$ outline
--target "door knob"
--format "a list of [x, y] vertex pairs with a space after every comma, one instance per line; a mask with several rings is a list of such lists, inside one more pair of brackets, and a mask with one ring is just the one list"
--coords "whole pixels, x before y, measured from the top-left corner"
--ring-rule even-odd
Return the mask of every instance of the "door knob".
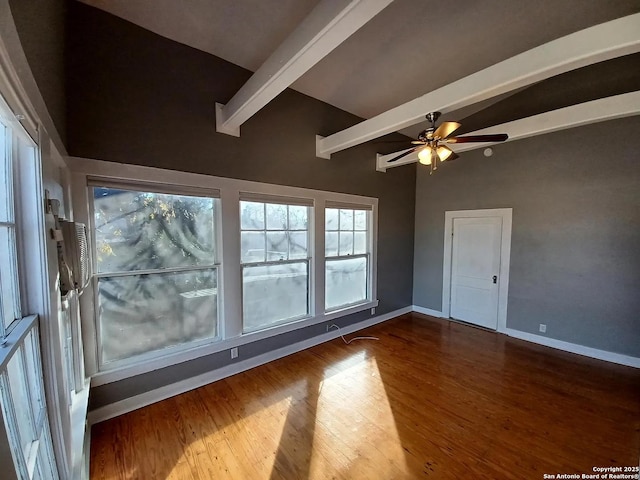
[[493, 283], [496, 284], [497, 282], [497, 277], [495, 274], [493, 277]]

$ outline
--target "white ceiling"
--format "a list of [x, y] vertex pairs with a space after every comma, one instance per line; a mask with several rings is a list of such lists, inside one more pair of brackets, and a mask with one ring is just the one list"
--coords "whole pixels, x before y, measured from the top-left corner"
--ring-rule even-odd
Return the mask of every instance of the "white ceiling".
[[[396, 0], [294, 83], [291, 88], [364, 118], [369, 118], [449, 83], [539, 45], [590, 26], [640, 11], [639, 0], [461, 0], [454, 2], [423, 0]], [[256, 70], [317, 4], [317, 0], [137, 0], [81, 0], [163, 36], [212, 54], [252, 71]]]

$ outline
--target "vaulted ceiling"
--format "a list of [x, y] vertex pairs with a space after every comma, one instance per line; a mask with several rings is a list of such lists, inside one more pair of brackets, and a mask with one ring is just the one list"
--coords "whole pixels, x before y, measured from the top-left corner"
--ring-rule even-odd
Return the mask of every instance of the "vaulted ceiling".
[[[297, 79], [290, 87], [305, 94], [367, 119], [538, 46], [592, 26], [640, 12], [640, 2], [635, 0], [499, 0], [440, 2], [430, 0], [395, 0]], [[81, 0], [168, 38], [215, 55], [252, 71], [257, 70], [320, 2], [316, 0], [182, 0]], [[475, 130], [606, 96], [640, 90], [640, 53], [631, 54], [568, 72], [447, 113], [445, 119], [463, 120], [465, 131]], [[401, 131], [413, 137], [423, 126], [418, 124]]]

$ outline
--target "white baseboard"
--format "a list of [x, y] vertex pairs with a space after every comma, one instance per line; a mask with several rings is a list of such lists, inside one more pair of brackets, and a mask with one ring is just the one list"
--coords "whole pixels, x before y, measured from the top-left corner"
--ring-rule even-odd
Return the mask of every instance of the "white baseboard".
[[588, 347], [559, 340], [517, 330], [507, 328], [505, 332], [508, 336], [572, 353], [610, 362], [637, 368], [640, 368], [640, 358], [630, 356]]
[[[557, 349], [593, 358], [636, 368], [640, 368], [640, 358], [597, 349], [555, 339], [539, 335], [508, 328], [497, 332], [505, 334], [512, 337]], [[413, 311], [419, 313], [439, 318], [444, 318], [442, 312], [414, 305], [412, 307]]]
[[413, 311], [413, 307], [409, 306], [385, 314], [370, 318], [342, 328], [341, 332], [334, 330], [291, 345], [222, 367], [218, 369], [147, 392], [101, 407], [89, 412], [88, 421], [90, 425], [115, 417], [205, 385], [298, 352], [336, 338], [343, 334], [349, 334]]
[[415, 305], [413, 305], [412, 308], [413, 311], [419, 313], [439, 318], [444, 318], [443, 313], [442, 311], [433, 310], [431, 309]]
[[[89, 426], [188, 391], [298, 352], [339, 337], [340, 332], [333, 330], [306, 340], [269, 352], [187, 379], [104, 406], [92, 411], [88, 415]], [[581, 355], [628, 366], [640, 368], [640, 358], [609, 352], [507, 328], [503, 333], [512, 337], [538, 344]], [[352, 333], [410, 312], [417, 312], [435, 317], [442, 318], [442, 312], [412, 305], [385, 314], [370, 318], [343, 328], [341, 333], [346, 334]]]

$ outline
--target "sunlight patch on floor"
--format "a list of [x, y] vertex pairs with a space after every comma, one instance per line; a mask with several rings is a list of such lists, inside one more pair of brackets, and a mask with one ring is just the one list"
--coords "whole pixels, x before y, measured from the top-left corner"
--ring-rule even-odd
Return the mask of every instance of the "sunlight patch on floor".
[[[334, 366], [322, 382], [318, 402], [313, 453], [317, 450], [334, 452], [334, 457], [325, 459], [312, 454], [310, 470], [310, 478], [323, 478], [332, 470], [339, 468], [342, 475], [347, 478], [400, 478], [409, 473], [403, 448], [399, 437], [394, 418], [378, 368], [375, 358], [367, 358], [364, 351], [355, 354]], [[344, 417], [351, 418], [349, 422], [344, 422]], [[381, 463], [380, 458], [387, 459]], [[327, 444], [332, 448], [324, 448]]]
[[[265, 399], [254, 392], [254, 396], [244, 404], [242, 417], [237, 419], [223, 402], [210, 406], [215, 409], [216, 418], [228, 420], [218, 425], [191, 425], [194, 435], [192, 441], [184, 449], [174, 468], [166, 478], [171, 479], [188, 479], [193, 477], [186, 475], [190, 471], [208, 472], [209, 478], [229, 478], [230, 472], [243, 472], [246, 478], [269, 478], [274, 466], [281, 439], [292, 403], [292, 396], [287, 396], [277, 400], [273, 398]], [[296, 382], [296, 388], [305, 381]], [[247, 440], [252, 448], [245, 447]]]

